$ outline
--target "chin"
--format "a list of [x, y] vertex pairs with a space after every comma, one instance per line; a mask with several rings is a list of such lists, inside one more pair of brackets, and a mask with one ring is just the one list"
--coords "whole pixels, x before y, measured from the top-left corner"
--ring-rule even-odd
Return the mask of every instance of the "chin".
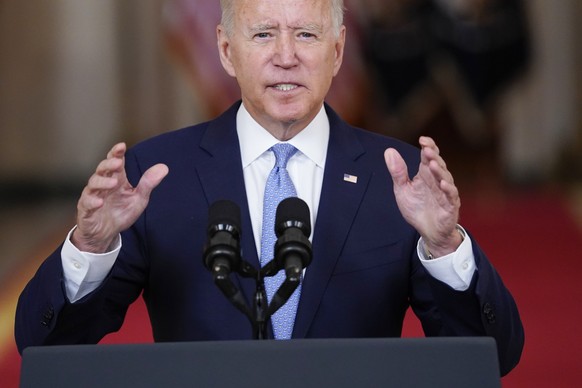
[[308, 113], [304, 106], [300, 106], [287, 104], [278, 104], [272, 108], [273, 115], [278, 121], [283, 122], [288, 124], [292, 124], [302, 120], [308, 116]]

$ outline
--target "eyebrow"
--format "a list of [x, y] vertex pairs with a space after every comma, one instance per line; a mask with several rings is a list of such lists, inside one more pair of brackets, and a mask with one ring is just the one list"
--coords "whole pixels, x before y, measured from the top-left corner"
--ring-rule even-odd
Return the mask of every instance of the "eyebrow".
[[267, 31], [275, 28], [275, 26], [271, 24], [259, 24], [250, 28], [250, 31], [259, 31], [259, 32], [263, 31]]
[[[303, 30], [317, 32], [322, 33], [323, 31], [322, 26], [316, 23], [309, 23], [305, 25], [290, 26], [291, 29], [296, 31], [299, 30]], [[277, 28], [277, 25], [268, 23], [262, 23], [252, 26], [249, 30], [252, 32], [262, 32], [271, 30]]]
[[323, 28], [321, 25], [314, 23], [308, 23], [308, 24], [300, 26], [295, 27], [291, 27], [295, 30], [303, 30], [321, 33], [323, 32]]

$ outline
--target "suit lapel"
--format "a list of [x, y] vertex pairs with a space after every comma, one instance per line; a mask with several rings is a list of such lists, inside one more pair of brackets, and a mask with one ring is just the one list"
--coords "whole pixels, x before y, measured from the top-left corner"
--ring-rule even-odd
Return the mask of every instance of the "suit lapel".
[[[328, 115], [330, 119], [330, 136], [320, 202], [313, 237], [313, 260], [306, 272], [293, 334], [293, 338], [301, 338], [305, 337], [316, 313], [344, 244], [369, 182], [371, 175], [370, 169], [358, 160], [365, 152], [360, 142], [348, 125], [340, 119], [333, 111], [328, 108]], [[357, 182], [353, 183], [353, 177], [357, 177]], [[351, 176], [345, 179], [344, 174]]]
[[[236, 114], [240, 105], [240, 101], [215, 120], [211, 121], [200, 144], [201, 148], [210, 156], [197, 164], [196, 169], [209, 206], [217, 200], [230, 200], [239, 205], [241, 212], [241, 247], [243, 254], [243, 259], [258, 269], [259, 261], [252, 231], [252, 225], [249, 213], [238, 138], [236, 131]], [[254, 281], [240, 281], [239, 277], [235, 276], [235, 283], [243, 292], [250, 302], [255, 290]]]

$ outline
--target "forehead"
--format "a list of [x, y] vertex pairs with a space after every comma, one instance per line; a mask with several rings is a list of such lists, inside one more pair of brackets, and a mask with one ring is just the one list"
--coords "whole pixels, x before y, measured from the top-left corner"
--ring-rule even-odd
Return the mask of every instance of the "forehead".
[[242, 23], [243, 26], [252, 26], [258, 24], [297, 26], [304, 25], [319, 25], [323, 27], [331, 24], [331, 4], [330, 0], [234, 0], [235, 8], [235, 19]]

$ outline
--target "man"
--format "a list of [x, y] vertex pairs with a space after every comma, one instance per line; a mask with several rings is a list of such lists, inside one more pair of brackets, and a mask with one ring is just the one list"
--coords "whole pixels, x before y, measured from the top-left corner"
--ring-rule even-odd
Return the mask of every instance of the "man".
[[[250, 324], [216, 288], [200, 257], [205, 240], [209, 205], [222, 198], [239, 203], [242, 213], [242, 250], [245, 260], [258, 267], [261, 250], [263, 199], [273, 193], [265, 189], [275, 161], [273, 151], [278, 143], [289, 143], [296, 148], [286, 167], [298, 196], [308, 203], [312, 220], [313, 263], [305, 271], [291, 333], [276, 338], [400, 336], [405, 312], [411, 304], [427, 335], [489, 335], [497, 340], [502, 374], [517, 365], [523, 345], [523, 331], [516, 306], [486, 257], [457, 223], [460, 204], [458, 192], [435, 143], [429, 138], [420, 138], [421, 151], [397, 141], [348, 126], [323, 101], [341, 65], [346, 31], [342, 24], [343, 6], [342, 0], [222, 0], [223, 18], [217, 29], [219, 55], [224, 68], [240, 85], [243, 100], [213, 121], [150, 139], [127, 151], [124, 143], [114, 146], [89, 181], [78, 203], [77, 225], [62, 246], [46, 260], [20, 297], [16, 320], [16, 339], [20, 350], [30, 345], [80, 343], [94, 343], [121, 326], [127, 308], [143, 291], [156, 341], [214, 340], [251, 338]], [[247, 299], [253, 295], [254, 283], [236, 279]], [[414, 169], [416, 176], [410, 181], [408, 169]]]

